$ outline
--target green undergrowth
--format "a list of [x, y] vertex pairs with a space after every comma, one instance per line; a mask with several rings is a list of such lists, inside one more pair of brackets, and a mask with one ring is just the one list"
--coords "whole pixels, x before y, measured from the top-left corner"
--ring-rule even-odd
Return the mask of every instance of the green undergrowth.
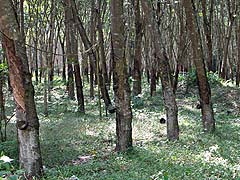
[[[133, 142], [134, 148], [128, 152], [124, 153], [116, 153], [114, 150], [116, 138], [115, 135], [115, 115], [111, 115], [105, 116], [105, 112], [102, 101], [102, 118], [99, 117], [99, 106], [97, 98], [91, 100], [88, 95], [88, 84], [85, 85], [86, 114], [81, 114], [77, 112], [77, 103], [68, 99], [65, 91], [63, 82], [57, 81], [52, 91], [52, 98], [49, 104], [49, 116], [45, 117], [43, 113], [43, 85], [36, 85], [36, 102], [41, 126], [40, 131], [41, 148], [45, 173], [42, 180], [63, 180], [75, 176], [82, 180], [146, 180], [189, 179], [193, 180], [218, 179], [240, 179], [240, 119], [238, 105], [240, 94], [238, 89], [220, 82], [216, 85], [212, 86], [213, 104], [217, 126], [215, 134], [209, 134], [203, 133], [202, 128], [200, 112], [195, 106], [198, 100], [197, 89], [194, 85], [189, 89], [188, 94], [185, 94], [185, 86], [181, 85], [181, 80], [177, 95], [177, 99], [179, 110], [180, 140], [175, 142], [169, 142], [166, 137], [166, 124], [159, 124], [160, 117], [165, 117], [164, 113], [164, 109], [160, 86], [157, 87], [158, 91], [156, 97], [150, 97], [148, 84], [144, 82], [143, 92], [141, 95], [132, 99], [133, 115]], [[14, 121], [8, 126], [8, 141], [0, 144], [0, 151], [11, 158], [15, 159], [13, 163], [17, 168], [17, 148]]]

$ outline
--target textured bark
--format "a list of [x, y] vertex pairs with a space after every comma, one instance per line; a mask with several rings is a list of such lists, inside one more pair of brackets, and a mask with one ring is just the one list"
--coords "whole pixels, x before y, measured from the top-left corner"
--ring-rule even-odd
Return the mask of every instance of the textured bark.
[[[91, 10], [90, 27], [90, 41], [93, 45], [94, 44], [96, 40], [95, 41], [96, 37], [96, 34], [95, 30], [96, 24], [95, 17], [96, 19], [95, 6], [95, 0], [91, 0]], [[93, 98], [94, 98], [94, 74], [96, 62], [93, 61], [90, 57], [89, 55], [89, 61], [90, 69], [89, 67], [90, 75], [90, 97]], [[86, 45], [84, 45], [85, 47], [86, 50]]]
[[184, 6], [187, 19], [187, 26], [192, 44], [193, 59], [196, 67], [198, 82], [199, 91], [201, 107], [203, 127], [205, 131], [210, 132], [215, 130], [215, 123], [214, 116], [211, 99], [211, 91], [206, 74], [206, 70], [205, 65], [202, 54], [200, 49], [201, 49], [199, 40], [199, 36], [194, 18], [193, 12], [192, 1], [190, 0], [184, 0], [183, 3]]
[[134, 56], [133, 75], [133, 95], [135, 96], [139, 94], [141, 94], [142, 89], [141, 84], [141, 75], [142, 57], [142, 35], [143, 37], [141, 18], [140, 9], [140, 5], [139, 0], [135, 0], [134, 3], [135, 21], [135, 51]]
[[66, 63], [65, 48], [64, 43], [65, 39], [65, 35], [64, 37], [61, 41], [61, 38], [59, 34], [59, 38], [62, 51], [63, 56], [62, 57], [62, 80], [65, 81], [66, 81]]
[[[65, 4], [64, 9], [65, 7], [65, 28], [66, 40], [66, 44], [67, 48], [70, 48], [71, 46], [71, 41], [70, 36], [72, 32], [71, 31], [72, 27], [71, 23], [69, 23], [71, 20], [71, 4], [70, 0], [65, 0]], [[73, 68], [72, 61], [70, 56], [68, 56], [67, 59], [67, 89], [69, 98], [73, 100], [74, 98], [75, 100], [74, 85]], [[67, 53], [68, 55], [68, 52]]]
[[[228, 70], [229, 52], [229, 47], [230, 45], [233, 32], [232, 32], [234, 24], [236, 18], [233, 16], [236, 15], [236, 11], [237, 12], [235, 8], [232, 8], [230, 0], [226, 0], [226, 2], [228, 10], [229, 21], [228, 23], [230, 24], [228, 28], [227, 29], [227, 34], [225, 38], [226, 39], [223, 50], [223, 59], [221, 67], [221, 77], [227, 80], [228, 78]], [[223, 15], [224, 21], [225, 24], [225, 18]]]
[[130, 102], [130, 85], [129, 87], [127, 68], [125, 53], [124, 54], [125, 48], [124, 38], [123, 5], [123, 0], [111, 0], [111, 31], [112, 35], [113, 65], [113, 87], [115, 96], [116, 112], [116, 130], [117, 136], [116, 151], [125, 151], [132, 146], [132, 112]]
[[[0, 139], [1, 141], [5, 141], [6, 139], [6, 137], [3, 132], [3, 126], [4, 128], [3, 121], [5, 124], [6, 120], [5, 107], [5, 103], [3, 91], [4, 81], [4, 77], [3, 72], [0, 71]], [[0, 60], [0, 64], [3, 63], [1, 58]]]
[[[83, 26], [83, 24], [79, 16], [77, 16], [77, 11], [76, 4], [74, 0], [71, 0], [73, 5], [73, 12], [74, 16], [73, 18], [76, 24], [78, 25], [77, 28], [82, 40], [86, 51], [88, 51], [88, 54], [90, 59], [94, 65], [96, 64], [97, 60], [96, 53], [94, 50], [94, 48], [91, 43], [88, 37], [85, 29]], [[103, 97], [103, 98], [106, 108], [107, 109], [111, 111], [113, 109], [109, 95], [104, 78], [102, 73], [100, 73], [99, 76], [100, 83], [99, 85], [101, 89], [101, 93]], [[91, 67], [90, 66], [90, 71], [94, 69], [91, 69], [96, 67]], [[91, 78], [90, 76], [90, 80], [91, 82]]]
[[[156, 74], [156, 67], [152, 66], [151, 68], [150, 75], [150, 94], [151, 96], [155, 96], [156, 94], [156, 87], [157, 81], [156, 77], [157, 79]], [[155, 57], [156, 59], [155, 55], [152, 60], [153, 60], [153, 62], [152, 64], [156, 64], [157, 63], [153, 63], [155, 62]]]
[[162, 58], [160, 61], [160, 74], [162, 85], [164, 101], [165, 109], [166, 109], [167, 121], [167, 136], [169, 140], [175, 140], [179, 139], [179, 134], [178, 115], [178, 109], [176, 101], [176, 98], [174, 93], [174, 89], [172, 85], [172, 78], [169, 61], [167, 57], [165, 51]]
[[[238, 46], [237, 52], [238, 54], [237, 63], [236, 78], [236, 86], [239, 87], [240, 79], [240, 46]], [[240, 44], [240, 19], [238, 23], [237, 34], [237, 44]]]
[[212, 0], [210, 0], [210, 14], [208, 19], [207, 14], [207, 4], [206, 0], [203, 0], [201, 1], [202, 5], [203, 21], [203, 26], [206, 39], [207, 42], [208, 58], [207, 62], [208, 66], [208, 70], [211, 71], [215, 71], [213, 67], [213, 56], [212, 51], [213, 53], [212, 36], [212, 29], [211, 25], [212, 19], [214, 1]]
[[80, 68], [78, 58], [78, 43], [76, 25], [74, 24], [73, 17], [73, 13], [72, 8], [73, 4], [68, 4], [68, 5], [70, 12], [70, 21], [68, 21], [69, 30], [68, 33], [70, 34], [66, 35], [69, 37], [69, 43], [67, 47], [67, 57], [74, 65], [74, 73], [76, 88], [76, 92], [78, 104], [78, 110], [83, 113], [85, 112], [84, 102], [83, 89], [82, 80], [80, 72]]
[[51, 8], [50, 25], [50, 30], [48, 45], [48, 51], [47, 58], [48, 76], [48, 99], [50, 102], [51, 98], [51, 91], [53, 87], [54, 69], [54, 54], [53, 56], [54, 51], [53, 47], [54, 43], [54, 33], [56, 32], [55, 27], [55, 23], [56, 5], [55, 0], [51, 0]]
[[101, 73], [103, 76], [103, 83], [107, 85], [108, 86], [109, 86], [109, 82], [107, 72], [106, 58], [104, 46], [104, 36], [103, 31], [101, 18], [101, 14], [100, 10], [101, 4], [99, 0], [98, 3], [98, 9], [96, 15], [97, 13], [97, 22], [98, 22], [97, 26], [99, 41], [100, 63], [100, 67]]
[[19, 155], [19, 159], [20, 167], [25, 169], [27, 175], [29, 179], [33, 176], [40, 176], [42, 171], [42, 164], [40, 148], [39, 139], [39, 123], [37, 115], [36, 110], [34, 99], [34, 91], [32, 83], [31, 76], [29, 69], [25, 45], [25, 41], [20, 31], [20, 28], [16, 20], [15, 13], [12, 4], [8, 1], [0, 0], [0, 29], [4, 34], [3, 39], [3, 43], [5, 48], [8, 61], [9, 69], [10, 82], [13, 89], [13, 94], [17, 106], [16, 111], [17, 126], [18, 125], [24, 122], [26, 126], [23, 130], [18, 126], [18, 131]]
[[179, 135], [178, 116], [178, 110], [176, 102], [176, 99], [173, 88], [173, 78], [171, 72], [171, 70], [168, 58], [165, 51], [162, 50], [161, 47], [160, 43], [161, 35], [159, 31], [158, 30], [157, 23], [157, 19], [153, 18], [154, 12], [152, 11], [150, 3], [146, 2], [147, 1], [142, 0], [143, 11], [147, 17], [148, 25], [148, 30], [150, 33], [153, 39], [153, 44], [155, 51], [156, 58], [158, 61], [160, 69], [160, 75], [162, 86], [163, 96], [167, 119], [167, 136], [169, 140], [175, 140], [179, 139]]

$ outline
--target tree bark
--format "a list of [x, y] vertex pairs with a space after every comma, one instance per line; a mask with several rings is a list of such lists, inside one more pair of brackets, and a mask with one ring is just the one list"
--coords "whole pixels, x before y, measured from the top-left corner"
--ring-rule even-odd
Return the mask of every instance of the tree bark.
[[[89, 57], [92, 62], [92, 64], [96, 65], [97, 60], [96, 59], [96, 53], [93, 46], [92, 45], [88, 37], [85, 28], [84, 30], [83, 24], [79, 16], [77, 15], [77, 11], [76, 4], [74, 0], [71, 0], [74, 5], [72, 8], [73, 8], [74, 20], [77, 25], [78, 25], [77, 28], [82, 40], [85, 47], [85, 50], [89, 52], [88, 53]], [[114, 108], [112, 105], [108, 91], [106, 85], [106, 83], [104, 83], [104, 78], [102, 74], [99, 74], [100, 85], [99, 83], [99, 85], [101, 89], [101, 93], [103, 97], [103, 99], [107, 110], [108, 108], [109, 112], [113, 112], [111, 111], [115, 109]], [[91, 82], [91, 78], [90, 76], [90, 80]], [[90, 69], [91, 71], [91, 66]], [[95, 66], [94, 68], [96, 68]]]
[[139, 94], [141, 94], [142, 89], [141, 84], [141, 77], [142, 51], [142, 35], [143, 37], [141, 18], [140, 9], [140, 5], [139, 0], [135, 0], [134, 3], [135, 22], [135, 49], [134, 56], [133, 75], [133, 95], [136, 96]]
[[82, 80], [80, 72], [80, 68], [78, 58], [78, 44], [77, 29], [73, 19], [73, 12], [72, 8], [75, 5], [70, 2], [68, 2], [67, 6], [70, 11], [69, 13], [70, 17], [70, 21], [68, 21], [68, 28], [69, 28], [67, 36], [69, 39], [69, 43], [67, 46], [67, 59], [73, 63], [74, 65], [74, 73], [76, 88], [76, 92], [78, 104], [78, 108], [79, 112], [84, 113], [85, 113], [84, 101], [83, 90]]
[[124, 35], [123, 8], [123, 0], [111, 0], [111, 26], [113, 53], [113, 87], [115, 96], [116, 112], [116, 130], [117, 136], [116, 151], [126, 151], [127, 149], [132, 147], [132, 111], [130, 103], [130, 86], [128, 81], [128, 77], [126, 59], [124, 51], [125, 51]]
[[212, 18], [214, 2], [213, 0], [210, 0], [210, 14], [208, 19], [207, 14], [207, 4], [206, 0], [202, 0], [201, 2], [202, 4], [203, 22], [203, 26], [206, 39], [207, 43], [208, 57], [207, 63], [208, 67], [208, 71], [213, 71], [214, 73], [215, 69], [213, 67], [213, 53], [212, 36], [212, 28], [211, 24], [212, 22]]
[[16, 104], [17, 105], [16, 112], [18, 140], [19, 146], [19, 158], [20, 168], [24, 168], [29, 179], [33, 176], [40, 176], [42, 172], [42, 162], [40, 149], [39, 136], [39, 121], [37, 115], [34, 99], [34, 89], [32, 84], [31, 75], [29, 69], [25, 45], [25, 40], [21, 33], [19, 23], [15, 20], [18, 18], [14, 15], [16, 14], [10, 1], [0, 0], [0, 30], [4, 33], [3, 38], [3, 43], [6, 50], [7, 57], [8, 61], [9, 69], [10, 82], [13, 89], [13, 93]]
[[187, 18], [187, 26], [192, 44], [193, 60], [196, 68], [197, 74], [198, 83], [200, 99], [202, 116], [202, 119], [204, 131], [211, 132], [215, 130], [215, 123], [214, 116], [211, 99], [211, 91], [206, 74], [206, 70], [205, 65], [203, 58], [203, 56], [201, 53], [201, 49], [199, 40], [199, 36], [194, 18], [194, 14], [191, 0], [183, 0], [183, 5], [185, 9], [185, 13]]
[[[69, 22], [71, 21], [71, 4], [70, 0], [65, 0], [64, 8], [65, 12], [65, 27], [66, 41], [67, 51], [71, 46], [71, 41], [70, 36], [72, 32], [71, 31], [72, 26], [71, 25]], [[69, 98], [73, 100], [75, 99], [74, 86], [73, 68], [71, 57], [67, 56], [67, 89]], [[69, 56], [68, 52], [67, 53]]]
[[103, 83], [106, 85], [104, 86], [109, 86], [109, 83], [107, 71], [106, 58], [104, 46], [104, 37], [102, 24], [101, 17], [101, 13], [100, 9], [101, 5], [100, 0], [98, 2], [98, 7], [96, 15], [97, 15], [97, 26], [99, 41], [100, 57], [100, 69], [101, 73], [103, 76]]
[[152, 18], [155, 13], [152, 11], [150, 3], [146, 2], [147, 1], [142, 0], [143, 11], [147, 17], [148, 25], [148, 30], [150, 33], [153, 39], [153, 44], [157, 60], [159, 64], [160, 70], [160, 75], [162, 86], [163, 96], [167, 119], [167, 136], [169, 140], [178, 140], [179, 138], [178, 114], [178, 110], [176, 102], [176, 98], [174, 93], [171, 70], [168, 58], [165, 51], [161, 49], [160, 41], [161, 39], [161, 35], [158, 29], [157, 24], [157, 19], [153, 18]]
[[238, 55], [237, 59], [237, 63], [236, 76], [236, 86], [239, 87], [240, 79], [240, 44], [239, 46], [240, 42], [240, 20], [238, 20], [237, 36], [237, 42], [238, 46], [237, 51], [237, 57]]
[[[5, 106], [5, 102], [3, 90], [4, 82], [4, 72], [0, 70], [0, 139], [2, 142], [6, 140], [6, 138], [3, 132], [3, 122], [6, 122]], [[0, 56], [0, 64], [4, 62], [2, 60]]]

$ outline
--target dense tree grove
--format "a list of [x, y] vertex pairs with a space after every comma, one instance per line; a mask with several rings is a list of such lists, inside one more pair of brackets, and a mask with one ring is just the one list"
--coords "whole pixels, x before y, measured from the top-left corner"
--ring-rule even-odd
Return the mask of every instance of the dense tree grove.
[[[217, 128], [215, 118], [208, 75], [213, 72], [224, 81], [233, 81], [238, 88], [240, 81], [240, 0], [219, 1], [215, 0], [176, 0], [89, 0], [49, 0], [0, 0], [0, 141], [6, 141], [6, 127], [12, 117], [8, 118], [5, 112], [5, 102], [6, 90], [13, 94], [15, 105], [15, 114], [16, 120], [20, 167], [26, 171], [26, 178], [41, 177], [43, 171], [39, 137], [39, 121], [36, 108], [34, 87], [44, 84], [41, 92], [43, 113], [46, 117], [51, 116], [50, 103], [54, 101], [55, 82], [60, 79], [65, 84], [64, 88], [68, 98], [73, 101], [77, 100], [77, 108], [76, 112], [81, 119], [88, 115], [87, 103], [98, 97], [99, 112], [102, 117], [101, 101], [103, 99], [106, 115], [115, 115], [116, 125], [116, 139], [115, 152], [125, 152], [133, 148], [133, 122], [132, 99], [142, 99], [143, 85], [146, 79], [149, 89], [149, 96], [153, 97], [158, 94], [158, 84], [161, 88], [166, 119], [166, 136], [169, 141], [178, 141], [181, 137], [179, 124], [178, 105], [175, 94], [179, 92], [179, 75], [190, 76], [193, 71], [196, 75], [196, 84], [198, 88], [198, 97], [203, 129], [207, 133], [214, 133]], [[186, 93], [188, 88], [187, 82]]]

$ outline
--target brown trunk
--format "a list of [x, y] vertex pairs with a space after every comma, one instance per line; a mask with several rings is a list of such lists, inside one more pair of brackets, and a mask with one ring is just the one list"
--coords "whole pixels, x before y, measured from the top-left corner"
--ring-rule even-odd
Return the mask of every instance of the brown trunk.
[[237, 51], [238, 56], [237, 59], [237, 63], [236, 78], [236, 86], [239, 87], [240, 79], [240, 44], [239, 46], [240, 42], [240, 22], [239, 24], [240, 21], [238, 21], [237, 36], [237, 42], [238, 46]]
[[160, 75], [162, 86], [163, 96], [164, 100], [164, 104], [166, 112], [167, 122], [167, 136], [169, 140], [178, 140], [179, 138], [178, 114], [178, 110], [176, 102], [175, 94], [174, 93], [172, 80], [173, 78], [171, 72], [171, 70], [168, 58], [166, 54], [165, 50], [161, 51], [160, 41], [162, 38], [157, 26], [156, 25], [158, 24], [156, 18], [152, 18], [155, 13], [152, 10], [150, 3], [146, 2], [147, 1], [142, 0], [143, 10], [145, 14], [147, 17], [149, 25], [148, 26], [148, 30], [150, 33], [153, 39], [153, 45], [155, 50], [157, 61], [158, 59], [160, 70]]
[[140, 5], [139, 0], [135, 0], [134, 3], [135, 21], [135, 51], [134, 56], [133, 75], [133, 95], [136, 96], [139, 94], [141, 94], [142, 89], [141, 84], [141, 75], [142, 53], [142, 36], [143, 36], [141, 19], [140, 10]]
[[[150, 82], [150, 94], [151, 96], [155, 96], [156, 94], [156, 80], [157, 82], [156, 77], [156, 71], [155, 67], [151, 67]], [[156, 58], [155, 56], [154, 58]]]
[[71, 4], [70, 0], [65, 0], [65, 7], [64, 5], [65, 11], [65, 29], [66, 37], [67, 55], [67, 75], [68, 73], [67, 80], [67, 89], [69, 98], [73, 100], [74, 98], [75, 100], [74, 85], [73, 71], [73, 67], [72, 65], [73, 61], [71, 60], [71, 56], [68, 55], [71, 54], [71, 50], [69, 53], [68, 51], [71, 46], [71, 38], [70, 36], [72, 32], [71, 33], [72, 27], [72, 23], [68, 23], [71, 21]]
[[[4, 72], [2, 71], [0, 71], [0, 139], [1, 141], [5, 141], [6, 139], [6, 137], [3, 132], [4, 130], [3, 128], [6, 121], [5, 107], [5, 103], [3, 91], [4, 81]], [[0, 59], [0, 64], [3, 63], [1, 57]]]
[[[92, 45], [86, 33], [86, 31], [83, 26], [83, 24], [79, 16], [77, 16], [77, 11], [76, 4], [74, 0], [72, 0], [73, 6], [74, 18], [73, 18], [76, 24], [78, 25], [77, 28], [82, 40], [85, 47], [85, 49], [88, 53], [90, 59], [94, 65], [95, 65], [97, 61], [96, 58], [96, 53], [93, 46]], [[107, 88], [106, 83], [104, 83], [104, 77], [100, 77], [104, 75], [100, 74], [99, 75], [100, 85], [102, 96], [103, 94], [104, 102], [106, 107], [110, 112], [113, 108], [114, 109], [111, 104], [110, 97], [109, 99], [109, 94]], [[91, 78], [90, 76], [90, 80], [91, 82]], [[92, 68], [94, 68], [93, 66]], [[95, 79], [97, 79], [96, 77]], [[91, 68], [90, 69], [91, 71]]]
[[75, 62], [74, 65], [74, 69], [75, 81], [77, 93], [77, 98], [79, 110], [80, 112], [85, 113], [84, 101], [83, 90], [82, 80], [80, 72], [80, 67], [78, 62]]
[[53, 87], [54, 70], [54, 55], [53, 57], [54, 49], [53, 51], [54, 42], [55, 24], [55, 19], [56, 7], [55, 0], [51, 0], [51, 9], [50, 26], [50, 32], [48, 44], [48, 51], [49, 53], [47, 55], [48, 77], [48, 99], [50, 102], [51, 98], [51, 91]]
[[183, 6], [184, 6], [187, 19], [187, 26], [189, 31], [190, 37], [192, 44], [193, 59], [196, 67], [198, 81], [200, 100], [202, 109], [202, 117], [203, 127], [205, 131], [210, 132], [214, 131], [215, 129], [215, 123], [212, 105], [211, 98], [211, 91], [206, 74], [206, 70], [204, 61], [201, 52], [200, 48], [201, 49], [199, 40], [199, 36], [196, 25], [193, 13], [192, 1], [190, 0], [184, 0], [183, 2]]
[[16, 112], [18, 140], [19, 146], [19, 158], [20, 168], [25, 169], [27, 176], [30, 180], [32, 176], [40, 176], [42, 171], [42, 164], [40, 148], [39, 137], [39, 121], [37, 116], [35, 104], [34, 99], [34, 89], [32, 84], [31, 75], [29, 71], [29, 67], [26, 53], [25, 42], [24, 38], [20, 32], [20, 28], [16, 20], [15, 14], [16, 14], [10, 1], [0, 0], [0, 29], [4, 34], [3, 38], [3, 42], [6, 52], [8, 61], [9, 69], [9, 73], [11, 85], [13, 89], [13, 93], [16, 104], [17, 105]]
[[100, 67], [101, 73], [103, 76], [103, 83], [107, 85], [105, 86], [109, 86], [109, 82], [107, 73], [106, 58], [104, 46], [104, 37], [103, 33], [101, 17], [100, 7], [101, 5], [99, 0], [98, 3], [98, 9], [96, 15], [97, 13], [97, 19], [98, 23], [97, 27], [98, 31], [99, 42], [100, 56]]
[[207, 13], [207, 7], [206, 0], [203, 0], [201, 1], [202, 5], [203, 21], [203, 23], [204, 31], [207, 43], [208, 57], [207, 63], [208, 65], [208, 71], [213, 71], [214, 73], [213, 65], [213, 61], [212, 63], [213, 58], [213, 54], [212, 53], [213, 49], [212, 44], [212, 29], [211, 25], [212, 19], [213, 9], [214, 1], [212, 0], [210, 0], [210, 13], [209, 18], [208, 20]]
[[[96, 15], [95, 10], [95, 0], [91, 0], [91, 14], [90, 35], [90, 40], [93, 45], [95, 43], [96, 35], [95, 28], [96, 24], [95, 17], [96, 19], [95, 13]], [[94, 75], [96, 62], [93, 61], [89, 55], [89, 60], [90, 70], [89, 68], [90, 74], [90, 97], [93, 98], [94, 98]], [[87, 49], [86, 45], [84, 43], [85, 49]]]
[[76, 29], [76, 25], [74, 24], [73, 17], [72, 4], [67, 4], [68, 8], [69, 6], [70, 14], [70, 21], [68, 21], [69, 30], [67, 36], [68, 37], [69, 37], [70, 44], [68, 44], [67, 49], [67, 57], [74, 65], [74, 72], [76, 88], [76, 92], [78, 104], [78, 108], [79, 112], [84, 113], [85, 113], [84, 101], [83, 90], [82, 80], [80, 72], [80, 68], [78, 58], [78, 42]]
[[113, 87], [115, 96], [116, 112], [116, 132], [117, 136], [116, 149], [118, 151], [125, 151], [132, 147], [132, 113], [130, 101], [130, 86], [128, 81], [128, 77], [126, 59], [124, 51], [125, 51], [124, 35], [123, 8], [123, 0], [111, 0], [111, 29], [112, 37], [113, 63]]
[[59, 38], [62, 51], [63, 56], [62, 57], [62, 80], [65, 81], [66, 81], [66, 63], [65, 48], [64, 43], [65, 39], [65, 35], [62, 41], [60, 36], [59, 34]]
[[225, 79], [228, 79], [227, 74], [228, 68], [227, 64], [228, 66], [229, 46], [231, 41], [232, 31], [235, 19], [234, 15], [235, 13], [235, 11], [231, 9], [231, 4], [230, 0], [227, 0], [226, 4], [227, 4], [228, 9], [226, 10], [228, 10], [229, 20], [230, 25], [227, 30], [226, 40], [224, 46], [223, 56], [223, 60], [221, 68], [221, 77]]
[[165, 52], [164, 51], [164, 55], [160, 61], [160, 73], [162, 85], [164, 101], [165, 109], [166, 109], [167, 121], [167, 136], [169, 140], [175, 140], [179, 139], [179, 134], [178, 115], [178, 109], [176, 101], [176, 96], [175, 98], [174, 90], [172, 86], [172, 79], [169, 61], [167, 57]]

